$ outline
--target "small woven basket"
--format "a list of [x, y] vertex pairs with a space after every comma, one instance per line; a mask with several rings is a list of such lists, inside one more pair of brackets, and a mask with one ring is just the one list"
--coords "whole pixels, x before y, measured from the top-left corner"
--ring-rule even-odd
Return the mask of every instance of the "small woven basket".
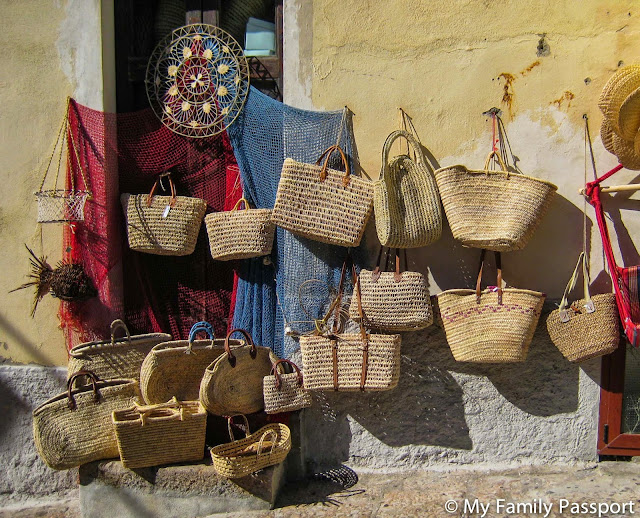
[[525, 360], [540, 316], [545, 297], [543, 293], [527, 290], [501, 287], [502, 281], [500, 263], [498, 258], [498, 279], [497, 286], [481, 291], [480, 286], [482, 271], [481, 265], [476, 290], [466, 289], [456, 289], [443, 292], [437, 296], [439, 309], [448, 344], [456, 361], [479, 363], [507, 363], [520, 362]]
[[[382, 245], [389, 247], [409, 248], [425, 246], [436, 241], [441, 237], [442, 227], [442, 213], [438, 189], [433, 175], [428, 166], [420, 145], [408, 131], [398, 130], [389, 135], [383, 147], [382, 168], [379, 181], [374, 182], [374, 210], [377, 235]], [[415, 161], [405, 154], [389, 160], [390, 149], [395, 140], [401, 137], [405, 138], [412, 147], [416, 157]]]
[[153, 196], [158, 184], [157, 179], [149, 195], [140, 195], [122, 194], [121, 199], [126, 221], [129, 246], [132, 250], [159, 255], [179, 256], [190, 255], [194, 251], [202, 222], [206, 209], [206, 203], [203, 199], [180, 196], [176, 196], [174, 185], [169, 175], [172, 196]]
[[291, 448], [291, 437], [289, 428], [285, 425], [278, 423], [268, 424], [252, 434], [248, 434], [248, 424], [245, 419], [247, 434], [244, 439], [234, 440], [231, 424], [232, 417], [230, 416], [228, 425], [231, 442], [214, 447], [210, 450], [214, 468], [220, 476], [232, 479], [243, 477], [267, 467], [278, 464], [284, 461]]
[[147, 406], [134, 406], [130, 408], [113, 412], [112, 418], [121, 460], [125, 468], [138, 468], [182, 462], [203, 460], [205, 454], [206, 412], [199, 401], [179, 401], [174, 398], [166, 403]]
[[[493, 151], [487, 159], [483, 170], [469, 170], [464, 166], [458, 165], [439, 169], [434, 173], [442, 200], [443, 206], [454, 237], [462, 242], [466, 246], [504, 252], [522, 249], [532, 236], [550, 205], [557, 187], [549, 182], [518, 174], [509, 173], [499, 154]], [[489, 170], [489, 162], [494, 154], [502, 166], [502, 171]]]
[[[271, 221], [295, 234], [325, 243], [349, 247], [358, 246], [373, 208], [373, 184], [367, 180], [350, 175], [348, 163], [343, 151], [339, 146], [332, 146], [323, 153], [315, 165], [298, 162], [289, 158], [284, 160]], [[329, 157], [335, 151], [339, 152], [345, 168], [345, 173], [328, 168]], [[322, 166], [319, 164], [324, 159]]]
[[[596, 295], [592, 297], [589, 292], [589, 285], [590, 281], [585, 253], [581, 252], [578, 262], [564, 293], [559, 308], [551, 312], [547, 318], [546, 323], [550, 338], [560, 351], [569, 361], [577, 362], [612, 353], [618, 348], [620, 335], [619, 326], [620, 320], [614, 293], [609, 293]], [[568, 305], [568, 295], [575, 288], [581, 265], [583, 274], [583, 286], [584, 298]]]
[[[140, 375], [141, 390], [144, 400], [148, 404], [156, 404], [163, 403], [175, 397], [181, 401], [191, 401], [199, 399], [199, 391], [202, 378], [207, 367], [226, 351], [223, 346], [224, 340], [214, 340], [213, 327], [209, 324], [201, 322], [194, 325], [190, 332], [189, 340], [180, 340], [162, 343], [153, 347], [142, 363]], [[196, 334], [202, 331], [209, 336], [210, 340], [195, 340]], [[245, 345], [243, 340], [232, 340], [232, 346], [238, 346]]]
[[[302, 373], [296, 364], [288, 360], [283, 359], [278, 361], [273, 365], [270, 376], [264, 376], [263, 383], [264, 406], [266, 414], [272, 414], [295, 411], [312, 406], [312, 400], [311, 393], [304, 389], [303, 384], [303, 377]], [[277, 371], [280, 364], [287, 364], [291, 366], [295, 372], [289, 373], [281, 373]]]
[[[139, 381], [141, 366], [146, 356], [155, 345], [172, 340], [171, 335], [163, 333], [154, 333], [131, 336], [127, 327], [122, 320], [114, 320], [111, 325], [111, 339], [106, 341], [97, 341], [81, 344], [72, 348], [69, 352], [68, 377], [80, 370], [89, 370], [101, 379], [122, 378], [129, 378]], [[115, 338], [116, 329], [122, 329], [126, 334], [125, 338]]]
[[[393, 332], [421, 330], [433, 324], [433, 315], [428, 287], [424, 275], [419, 272], [400, 272], [400, 261], [398, 251], [396, 248], [396, 272], [380, 271], [380, 253], [376, 267], [373, 271], [362, 269], [359, 275], [355, 290], [361, 290], [362, 309], [366, 325], [374, 329]], [[349, 317], [358, 323], [359, 314], [356, 291], [352, 297], [349, 312]]]
[[[53, 469], [59, 470], [72, 468], [93, 461], [118, 457], [118, 447], [112, 422], [112, 411], [130, 407], [139, 401], [140, 394], [138, 383], [132, 379], [99, 380], [94, 374], [87, 371], [80, 371], [71, 376], [68, 382], [68, 390], [47, 401], [33, 411], [33, 430], [36, 449], [44, 462]], [[85, 375], [90, 377], [91, 385], [71, 388], [75, 379]]]
[[[225, 261], [265, 256], [271, 254], [275, 231], [275, 226], [271, 221], [272, 210], [268, 209], [250, 209], [246, 199], [242, 197], [231, 211], [212, 213], [205, 217], [205, 223], [208, 235], [211, 254], [214, 259]], [[245, 210], [236, 210], [241, 202], [245, 204]]]

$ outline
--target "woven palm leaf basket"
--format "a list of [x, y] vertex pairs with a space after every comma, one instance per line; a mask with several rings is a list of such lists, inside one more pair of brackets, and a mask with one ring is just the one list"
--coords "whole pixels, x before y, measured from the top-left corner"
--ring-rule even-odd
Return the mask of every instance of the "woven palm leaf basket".
[[207, 413], [199, 401], [179, 401], [175, 398], [163, 404], [144, 406], [136, 405], [130, 408], [112, 412], [112, 418], [122, 465], [127, 468], [138, 468], [182, 462], [203, 460], [205, 453], [205, 441]]
[[[251, 209], [246, 199], [242, 197], [231, 211], [212, 213], [205, 217], [205, 223], [208, 235], [211, 254], [214, 259], [225, 261], [265, 256], [271, 253], [275, 231], [275, 226], [271, 221], [272, 210], [268, 209]], [[237, 210], [240, 203], [244, 203], [245, 210]]]
[[194, 251], [202, 222], [206, 209], [206, 203], [203, 199], [181, 196], [177, 196], [173, 182], [169, 176], [171, 196], [154, 196], [159, 180], [155, 182], [153, 187], [148, 195], [121, 194], [121, 201], [124, 211], [127, 227], [128, 242], [131, 249], [136, 251], [159, 255], [179, 256], [190, 255]]
[[231, 442], [214, 447], [210, 450], [214, 468], [220, 476], [232, 479], [243, 477], [267, 467], [283, 462], [291, 448], [291, 436], [289, 428], [285, 425], [280, 423], [269, 424], [250, 434], [248, 424], [245, 419], [247, 433], [244, 439], [234, 440], [231, 424], [232, 416], [228, 425]]
[[[446, 216], [454, 237], [462, 242], [466, 246], [504, 252], [522, 249], [532, 236], [550, 205], [557, 187], [549, 182], [520, 174], [510, 173], [498, 153], [493, 152], [488, 155], [483, 170], [471, 170], [461, 165], [442, 168], [434, 172]], [[490, 159], [495, 156], [502, 167], [501, 171], [489, 170]]]
[[[263, 378], [263, 388], [264, 406], [266, 414], [272, 414], [295, 411], [312, 405], [312, 400], [311, 393], [304, 388], [303, 383], [303, 375], [298, 366], [289, 360], [282, 359], [274, 363], [270, 375]], [[283, 364], [289, 365], [294, 371], [289, 373], [282, 373], [278, 371], [283, 369]]]

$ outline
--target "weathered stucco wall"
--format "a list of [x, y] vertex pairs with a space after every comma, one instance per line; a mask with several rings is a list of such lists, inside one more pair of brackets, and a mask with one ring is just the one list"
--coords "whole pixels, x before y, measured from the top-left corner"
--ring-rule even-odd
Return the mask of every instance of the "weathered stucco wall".
[[[506, 2], [393, 0], [388, 2], [323, 0], [292, 0], [285, 3], [285, 102], [300, 108], [334, 110], [346, 105], [354, 112], [353, 124], [360, 163], [366, 175], [378, 178], [382, 145], [387, 135], [399, 126], [399, 106], [411, 116], [423, 143], [440, 167], [459, 163], [480, 169], [491, 146], [491, 122], [482, 113], [494, 106], [501, 108], [511, 144], [523, 173], [549, 180], [559, 186], [555, 201], [529, 245], [521, 251], [503, 255], [504, 277], [508, 285], [545, 291], [550, 299], [559, 299], [582, 247], [583, 199], [577, 192], [584, 181], [583, 113], [589, 116], [597, 163], [601, 175], [617, 161], [603, 149], [598, 135], [601, 118], [596, 102], [604, 84], [619, 65], [637, 62], [636, 42], [640, 33], [640, 15], [634, 2], [582, 1]], [[509, 366], [471, 366], [454, 362], [441, 330], [435, 326], [422, 332], [404, 334], [400, 387], [386, 394], [358, 395], [328, 394], [317, 407], [306, 411], [309, 461], [314, 465], [347, 461], [361, 467], [390, 469], [484, 462], [493, 464], [595, 461], [600, 372], [598, 359], [577, 367], [567, 363], [550, 342], [542, 324], [537, 331], [526, 363]], [[429, 273], [431, 293], [473, 285], [479, 252], [460, 246], [446, 228], [442, 240], [428, 247], [409, 252], [410, 268]], [[606, 200], [627, 264], [638, 264], [640, 257], [628, 237], [640, 234], [640, 220], [634, 211], [619, 210], [638, 207], [628, 194]], [[587, 242], [591, 252], [591, 270], [596, 290], [610, 290], [610, 282], [603, 268], [603, 254], [592, 209], [588, 207]], [[634, 172], [620, 172], [620, 184], [635, 177]], [[369, 227], [370, 246], [375, 247], [375, 232]]]

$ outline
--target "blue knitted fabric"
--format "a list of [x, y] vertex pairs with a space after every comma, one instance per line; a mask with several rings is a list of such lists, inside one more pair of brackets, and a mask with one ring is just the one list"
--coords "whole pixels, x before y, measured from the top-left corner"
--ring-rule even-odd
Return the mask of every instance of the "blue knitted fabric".
[[[269, 347], [281, 357], [289, 357], [298, 347], [297, 341], [284, 336], [285, 321], [307, 321], [311, 318], [320, 318], [335, 292], [346, 249], [298, 237], [278, 227], [270, 263], [262, 258], [243, 260], [240, 267], [233, 326], [249, 331], [257, 344]], [[257, 208], [273, 208], [283, 162], [286, 156], [302, 162], [314, 163], [325, 149], [335, 144], [340, 135], [340, 144], [351, 161], [352, 157], [352, 137], [343, 121], [343, 112], [318, 112], [302, 110], [287, 106], [251, 88], [243, 111], [228, 131], [240, 171], [246, 198]], [[292, 328], [304, 332], [314, 327], [312, 323], [293, 323]], [[301, 291], [300, 286], [311, 278], [317, 281], [306, 283]]]

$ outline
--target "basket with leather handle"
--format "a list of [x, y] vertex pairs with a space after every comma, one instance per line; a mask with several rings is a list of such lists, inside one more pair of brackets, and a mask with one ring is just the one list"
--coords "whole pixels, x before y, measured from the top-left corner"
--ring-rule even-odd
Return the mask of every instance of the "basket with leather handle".
[[[312, 405], [312, 400], [311, 393], [303, 388], [303, 375], [298, 366], [290, 360], [281, 359], [274, 364], [271, 370], [271, 374], [263, 378], [263, 386], [264, 406], [266, 414], [272, 414], [295, 411]], [[294, 372], [288, 373], [279, 373], [278, 366], [290, 365]]]
[[[421, 330], [433, 324], [433, 313], [426, 279], [422, 273], [406, 271], [401, 272], [399, 250], [395, 250], [395, 272], [381, 271], [380, 265], [382, 252], [381, 247], [378, 257], [376, 266], [373, 271], [364, 269], [360, 272], [355, 290], [361, 290], [362, 311], [365, 319], [365, 325], [374, 329], [393, 332]], [[357, 295], [351, 298], [349, 313], [350, 318], [356, 322], [360, 320]], [[388, 264], [389, 255], [387, 250], [385, 271]]]
[[138, 468], [182, 462], [203, 460], [205, 453], [205, 441], [207, 413], [199, 401], [180, 401], [173, 397], [170, 401], [160, 404], [145, 406], [136, 405], [126, 409], [113, 411], [112, 418], [122, 465], [127, 468]]
[[[319, 158], [315, 165], [298, 162], [290, 158], [286, 158], [283, 165], [272, 216], [273, 223], [295, 234], [325, 243], [348, 247], [358, 246], [372, 211], [373, 195], [373, 185], [370, 181], [350, 174], [349, 164], [343, 150], [337, 145], [328, 148]], [[329, 158], [334, 152], [338, 152], [345, 168], [344, 172], [328, 168]]]
[[[207, 205], [203, 199], [181, 196], [177, 196], [175, 186], [169, 173], [165, 173], [157, 179], [148, 195], [141, 194], [135, 195], [125, 193], [121, 195], [121, 201], [124, 211], [129, 245], [132, 250], [159, 255], [179, 256], [190, 255], [194, 251], [200, 229]], [[160, 196], [154, 195], [161, 177], [168, 177], [171, 192], [171, 196]]]
[[244, 439], [235, 440], [231, 425], [234, 416], [228, 417], [228, 429], [231, 442], [215, 446], [210, 450], [214, 468], [220, 476], [232, 479], [243, 477], [267, 467], [281, 463], [285, 459], [291, 448], [291, 436], [289, 428], [285, 425], [280, 423], [274, 423], [266, 425], [253, 433], [249, 433], [249, 427], [246, 417], [242, 415], [245, 422], [246, 430]]
[[481, 363], [508, 363], [524, 361], [534, 334], [545, 298], [543, 293], [535, 291], [511, 288], [502, 288], [502, 277], [500, 253], [496, 251], [497, 285], [481, 291], [481, 284], [484, 261], [486, 251], [482, 250], [476, 285], [476, 289], [456, 289], [444, 291], [437, 296], [439, 308], [447, 340], [454, 358], [458, 361]]
[[[339, 286], [332, 332], [326, 335], [304, 335], [299, 338], [304, 372], [304, 387], [309, 390], [362, 391], [379, 391], [393, 389], [398, 383], [400, 371], [400, 354], [401, 338], [399, 334], [388, 335], [367, 333], [364, 326], [364, 318], [357, 273], [349, 255], [343, 266]], [[347, 266], [350, 262], [353, 280], [356, 285], [354, 296], [358, 304], [360, 332], [356, 334], [338, 333], [339, 315], [344, 288]]]
[[[142, 364], [140, 377], [141, 389], [144, 400], [147, 404], [157, 404], [166, 402], [175, 396], [180, 401], [198, 400], [200, 383], [208, 365], [224, 353], [223, 340], [215, 339], [213, 327], [208, 322], [197, 322], [190, 331], [188, 340], [179, 340], [162, 343], [152, 348]], [[207, 340], [196, 340], [196, 335], [202, 331], [210, 338]], [[231, 346], [239, 346], [245, 343], [240, 340], [233, 340]]]
[[[248, 202], [244, 197], [239, 200], [231, 211], [211, 213], [205, 217], [205, 223], [208, 235], [211, 255], [215, 260], [234, 260], [265, 256], [271, 254], [275, 231], [275, 226], [271, 220], [272, 209], [251, 209]], [[242, 202], [245, 210], [237, 210]]]
[[[202, 377], [199, 394], [199, 398], [206, 410], [210, 413], [216, 415], [248, 414], [260, 411], [264, 408], [263, 390], [263, 378], [270, 373], [272, 364], [279, 359], [269, 348], [255, 345], [251, 336], [247, 331], [240, 329], [233, 329], [227, 334], [224, 347], [226, 351], [207, 367]], [[241, 333], [246, 339], [246, 346], [230, 349], [230, 336], [237, 332]]]
[[[159, 343], [170, 341], [172, 338], [170, 334], [160, 333], [153, 333], [131, 336], [125, 323], [119, 319], [113, 321], [111, 325], [111, 340], [95, 341], [81, 344], [72, 348], [69, 352], [68, 376], [80, 370], [91, 370], [99, 379], [124, 378], [140, 379], [140, 372], [143, 361], [152, 348]], [[123, 330], [127, 337], [115, 338], [117, 329]]]
[[[434, 172], [444, 209], [454, 238], [459, 240], [466, 246], [504, 252], [522, 249], [532, 236], [550, 205], [557, 187], [549, 182], [520, 174], [515, 174], [508, 171], [499, 153], [492, 151], [487, 158], [483, 170], [471, 170], [461, 165], [445, 167]], [[502, 170], [498, 171], [489, 169], [491, 158], [495, 156]]]
[[[384, 143], [382, 157], [382, 167], [379, 180], [374, 183], [374, 199], [373, 203], [377, 235], [383, 247], [411, 248], [424, 246], [439, 240], [442, 232], [442, 213], [437, 184], [425, 158], [421, 147], [413, 135], [403, 130], [397, 130], [390, 134]], [[405, 154], [389, 159], [390, 146], [399, 138], [405, 138], [412, 148], [415, 156], [415, 161]]]
[[[547, 318], [546, 323], [550, 338], [560, 351], [569, 361], [578, 362], [611, 353], [617, 349], [620, 337], [618, 312], [614, 293], [608, 293], [591, 296], [589, 290], [589, 276], [585, 253], [581, 252], [572, 276], [564, 292], [559, 308], [551, 312]], [[575, 287], [578, 279], [580, 267], [582, 267], [584, 297], [569, 306], [568, 296]]]
[[[35, 445], [39, 455], [50, 468], [60, 470], [79, 466], [88, 462], [104, 459], [118, 458], [119, 452], [112, 422], [112, 411], [130, 407], [139, 401], [140, 394], [138, 381], [130, 379], [99, 380], [91, 371], [80, 371], [73, 374], [67, 382], [67, 391], [56, 396], [36, 408], [33, 413], [33, 429]], [[74, 380], [87, 375], [91, 384], [73, 388]]]

